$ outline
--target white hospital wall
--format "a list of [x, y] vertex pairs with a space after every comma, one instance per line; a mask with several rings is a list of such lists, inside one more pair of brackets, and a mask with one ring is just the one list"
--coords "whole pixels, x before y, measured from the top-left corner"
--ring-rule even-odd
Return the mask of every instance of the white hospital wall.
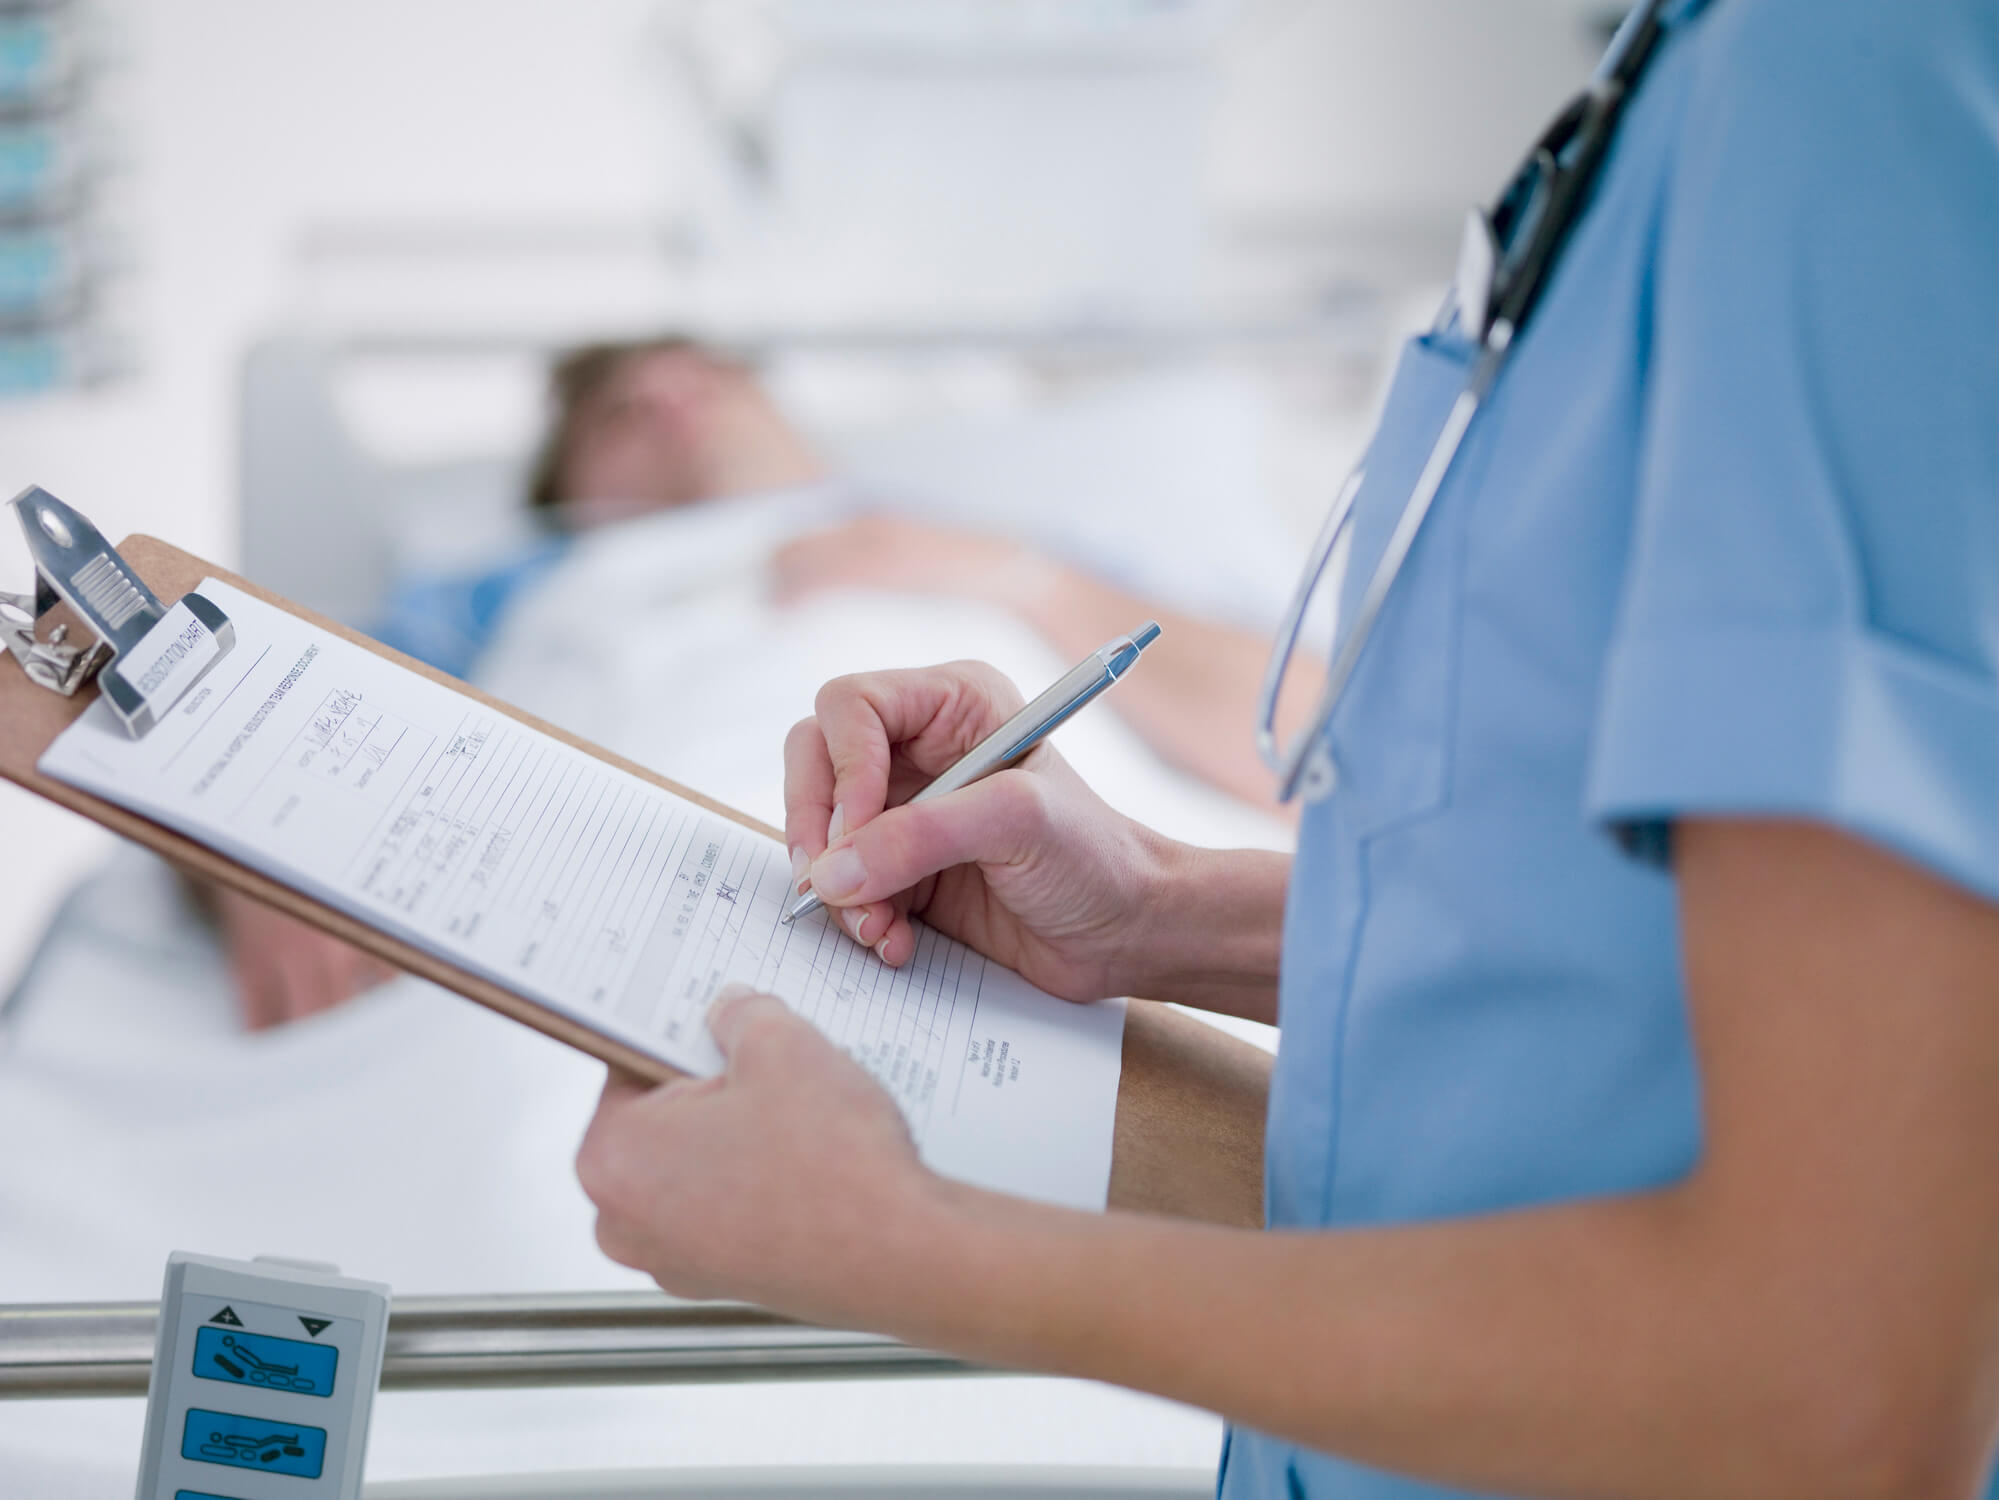
[[1208, 160], [1210, 197], [1222, 234], [1255, 244], [1277, 239], [1315, 244], [1350, 273], [1388, 278], [1445, 276], [1467, 205], [1489, 199], [1557, 108], [1587, 78], [1601, 31], [1589, 22], [1617, 8], [1591, 0], [1294, 0], [1284, 4], [1245, 0], [1242, 23], [1223, 59], [1221, 89]]
[[[331, 224], [524, 225], [571, 233], [657, 223], [699, 196], [689, 152], [673, 138], [651, 31], [665, 8], [656, 0], [354, 0], [99, 0], [122, 60], [106, 86], [130, 168], [114, 186], [136, 270], [135, 377], [103, 391], [0, 404], [0, 486], [41, 483], [91, 513], [112, 537], [147, 529], [227, 563], [235, 551], [236, 379], [246, 341], [301, 312], [294, 251], [307, 229]], [[1329, 264], [1430, 275], [1460, 203], [1490, 186], [1587, 63], [1574, 8], [1556, 0], [1240, 0], [1238, 29], [1222, 53], [1205, 176], [1224, 232], [1296, 240]], [[0, 842], [20, 872], [0, 910], [0, 985], [5, 985], [54, 901], [103, 845], [86, 824], [0, 787]], [[0, 578], [25, 581], [18, 538], [0, 534]]]

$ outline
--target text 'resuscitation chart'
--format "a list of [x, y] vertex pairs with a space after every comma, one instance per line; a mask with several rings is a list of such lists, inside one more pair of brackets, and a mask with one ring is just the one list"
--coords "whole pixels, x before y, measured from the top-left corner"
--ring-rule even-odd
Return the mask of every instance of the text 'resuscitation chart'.
[[1050, 1201], [1100, 1207], [1105, 1200], [1122, 1040], [1122, 1005], [1070, 1006], [928, 928], [911, 963], [892, 970], [821, 914], [782, 925], [791, 882], [785, 850], [775, 841], [213, 579], [200, 589], [236, 622], [237, 646], [188, 699], [141, 740], [130, 740], [104, 705], [94, 705], [43, 754], [40, 770], [154, 819], [431, 953], [688, 1072], [711, 1074], [722, 1065], [704, 1018], [720, 986], [739, 981], [781, 996], [865, 1066], [897, 1100], [927, 1161], [950, 1176]]

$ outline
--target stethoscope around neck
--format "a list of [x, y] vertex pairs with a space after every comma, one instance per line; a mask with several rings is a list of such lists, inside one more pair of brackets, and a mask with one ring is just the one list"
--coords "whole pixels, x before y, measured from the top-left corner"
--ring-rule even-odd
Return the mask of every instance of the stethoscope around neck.
[[1474, 209], [1469, 218], [1456, 284], [1436, 322], [1439, 331], [1453, 326], [1476, 340], [1476, 354], [1467, 382], [1453, 404], [1343, 631], [1339, 633], [1326, 679], [1306, 725], [1288, 745], [1280, 745], [1276, 725], [1281, 693], [1313, 601], [1351, 523], [1365, 475], [1365, 456], [1343, 483], [1312, 548], [1308, 565], [1291, 600], [1262, 684], [1256, 733], [1259, 753], [1278, 777], [1280, 801], [1319, 800], [1333, 792], [1339, 778], [1328, 731], [1387, 599], [1464, 442], [1583, 212], [1629, 98], [1656, 52], [1669, 0], [1649, 0], [1627, 24], [1595, 79], [1550, 125], [1490, 210]]

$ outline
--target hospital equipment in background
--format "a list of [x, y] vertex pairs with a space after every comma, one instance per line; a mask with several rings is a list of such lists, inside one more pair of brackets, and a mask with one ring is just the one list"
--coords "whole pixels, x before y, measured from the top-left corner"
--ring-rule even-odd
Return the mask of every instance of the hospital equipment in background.
[[111, 308], [116, 257], [104, 213], [104, 124], [97, 104], [103, 88], [102, 47], [94, 46], [88, 6], [80, 0], [0, 0], [0, 398], [96, 382], [116, 373], [121, 361], [116, 332], [121, 315]]
[[[361, 1500], [369, 1419], [381, 1371], [391, 1290], [385, 1285], [343, 1278], [331, 1267], [264, 1256], [247, 1263], [175, 1251], [168, 1259], [148, 1385], [148, 1410], [136, 1500], [169, 1500], [224, 1489], [324, 1500]], [[284, 1475], [286, 1483], [274, 1491], [261, 1476]]]
[[[685, 1303], [657, 1293], [587, 1293], [570, 1295], [403, 1298], [389, 1305], [380, 1385], [386, 1390], [484, 1389], [660, 1383], [816, 1380], [991, 1373], [878, 1336], [820, 1329], [740, 1304]], [[1205, 1469], [915, 1468], [670, 1470], [404, 1481], [367, 1486], [367, 1500], [693, 1500], [802, 1500], [830, 1495], [874, 1496], [889, 1500], [1191, 1500], [1212, 1493], [1212, 1472]], [[130, 1397], [147, 1391], [161, 1308], [148, 1303], [0, 1306], [0, 1400], [72, 1397]]]
[[[745, 1304], [689, 1303], [654, 1292], [589, 1292], [524, 1295], [396, 1298], [389, 1309], [381, 1387], [389, 1391], [838, 1378], [974, 1373], [956, 1358], [911, 1348], [881, 1336], [815, 1328]], [[0, 1399], [111, 1398], [146, 1394], [160, 1308], [150, 1303], [0, 1305]]]
[[1059, 306], [1066, 312], [1187, 305], [1202, 275], [1207, 224], [1198, 165], [1217, 84], [1220, 46], [1236, 0], [918, 0], [699, 0], [666, 7], [671, 60], [723, 148], [731, 190], [696, 221], [710, 253], [731, 262], [726, 275], [776, 291], [791, 309], [845, 304], [868, 310]]

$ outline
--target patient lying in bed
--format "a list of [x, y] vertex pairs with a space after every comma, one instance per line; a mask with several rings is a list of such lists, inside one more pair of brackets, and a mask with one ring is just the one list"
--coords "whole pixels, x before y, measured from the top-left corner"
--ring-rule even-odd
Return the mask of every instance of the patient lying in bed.
[[[74, 895], [50, 929], [0, 1038], [0, 1139], [30, 1146], [0, 1153], [0, 1301], [154, 1296], [165, 1254], [176, 1247], [242, 1257], [268, 1250], [330, 1260], [408, 1293], [645, 1287], [598, 1252], [570, 1163], [603, 1079], [600, 1064], [404, 975], [382, 985], [368, 960], [251, 905], [219, 900], [229, 948], [190, 915], [184, 882], [129, 849]], [[561, 540], [476, 579], [413, 582], [386, 632], [522, 706], [768, 820], [782, 820], [779, 744], [824, 679], [845, 671], [976, 655], [1033, 688], [1152, 610], [1061, 565], [1000, 543], [870, 518], [866, 496], [832, 478], [741, 372], [688, 350], [607, 357], [567, 395], [538, 493], [563, 523]], [[371, 1435], [371, 1478], [612, 1465], [843, 1462], [1214, 1464], [1215, 1419], [1103, 1387], [1011, 1378], [1001, 1381], [387, 1395]], [[1063, 728], [1062, 752], [1126, 811], [1178, 836], [1210, 844], [1287, 842], [1287, 826], [1184, 769], [1200, 763], [1200, 737], [1162, 717], [1177, 691], [1246, 740], [1247, 692], [1262, 646], [1165, 615], [1169, 634], [1108, 705]], [[24, 1471], [65, 1475], [64, 1496], [131, 1495], [138, 1403], [0, 1403], [0, 1483]], [[230, 984], [232, 967], [253, 1024], [246, 1033]], [[1228, 678], [1205, 696], [1203, 670]]]
[[[874, 512], [864, 491], [836, 477], [744, 364], [680, 340], [584, 347], [553, 368], [555, 418], [531, 479], [530, 503], [552, 520], [549, 539], [474, 575], [405, 580], [376, 631], [384, 640], [711, 793], [772, 814], [782, 727], [808, 710], [819, 681], [847, 670], [884, 666], [913, 639], [924, 662], [964, 652], [995, 656], [993, 634], [1018, 637], [1011, 666], [1025, 690], [1148, 617], [1168, 627], [1160, 645], [1108, 701], [1153, 754], [1212, 787], [1254, 804], [1269, 794], [1248, 730], [1267, 642], [1254, 632], [1180, 615], [1015, 541]], [[212, 897], [251, 1027], [269, 1026], [327, 1008], [387, 976], [375, 961], [240, 897], [219, 892]], [[718, 599], [750, 582], [755, 619], [702, 650], [689, 639], [704, 591]], [[561, 643], [586, 615], [618, 638], [568, 661]], [[673, 736], [629, 707], [671, 693]], [[937, 631], [942, 616], [989, 615], [968, 632]], [[641, 669], [612, 688], [605, 676], [621, 658]], [[687, 682], [690, 658], [706, 658], [699, 682]], [[742, 765], [768, 774], [738, 785]]]

